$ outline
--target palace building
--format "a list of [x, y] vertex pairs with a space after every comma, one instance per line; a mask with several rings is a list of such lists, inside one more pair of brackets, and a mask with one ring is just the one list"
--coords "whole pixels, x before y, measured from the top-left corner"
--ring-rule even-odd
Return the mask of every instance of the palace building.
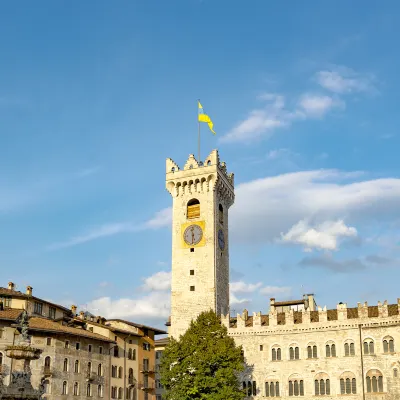
[[[242, 384], [248, 394], [248, 399], [262, 399], [270, 397], [289, 399], [296, 397], [307, 399], [335, 399], [339, 398], [377, 400], [400, 400], [400, 299], [389, 305], [387, 301], [373, 305], [359, 303], [355, 306], [339, 303], [334, 310], [318, 306], [312, 294], [304, 295], [303, 299], [283, 302], [271, 298], [269, 311], [249, 314], [247, 310], [235, 317], [229, 315], [229, 209], [234, 203], [234, 175], [227, 172], [226, 164], [220, 161], [218, 153], [215, 149], [202, 163], [191, 154], [182, 169], [171, 159], [166, 160], [166, 188], [171, 195], [173, 204], [172, 243], [171, 317], [167, 324], [170, 336], [177, 338], [186, 330], [191, 320], [196, 318], [202, 311], [215, 310], [237, 344], [243, 346], [247, 369], [241, 375]], [[161, 352], [166, 343], [162, 340], [155, 342], [156, 350]]]

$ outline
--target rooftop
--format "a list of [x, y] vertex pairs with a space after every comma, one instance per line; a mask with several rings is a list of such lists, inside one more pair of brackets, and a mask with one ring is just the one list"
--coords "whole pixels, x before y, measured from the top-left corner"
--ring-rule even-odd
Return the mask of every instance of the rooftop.
[[167, 332], [156, 328], [145, 325], [139, 324], [133, 322], [120, 319], [108, 319], [107, 322], [112, 322], [112, 321], [124, 323], [131, 326], [142, 329], [147, 329], [153, 331], [154, 331], [155, 335], [163, 334], [167, 334]]

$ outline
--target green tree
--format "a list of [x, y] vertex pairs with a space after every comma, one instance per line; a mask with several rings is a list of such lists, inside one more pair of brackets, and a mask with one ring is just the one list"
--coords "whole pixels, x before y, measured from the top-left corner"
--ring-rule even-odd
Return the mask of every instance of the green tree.
[[213, 311], [201, 313], [196, 321], [192, 321], [188, 330], [177, 340], [171, 338], [162, 355], [160, 370], [161, 374], [161, 382], [165, 390], [164, 400], [188, 400], [192, 399], [217, 400], [242, 400], [245, 396], [244, 392], [240, 387], [238, 373], [244, 370], [244, 358], [242, 348], [235, 345], [234, 339], [228, 336], [226, 327], [221, 324], [220, 320]]

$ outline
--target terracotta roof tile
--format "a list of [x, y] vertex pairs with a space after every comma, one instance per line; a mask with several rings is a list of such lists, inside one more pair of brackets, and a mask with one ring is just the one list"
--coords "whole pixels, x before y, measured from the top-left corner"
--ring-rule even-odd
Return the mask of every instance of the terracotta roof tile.
[[29, 319], [29, 328], [33, 330], [59, 333], [63, 333], [72, 335], [85, 337], [102, 341], [109, 342], [114, 342], [114, 341], [104, 336], [82, 329], [71, 327], [66, 326], [44, 318], [37, 317], [33, 317]]
[[19, 309], [13, 309], [9, 308], [11, 309], [6, 309], [2, 311], [0, 311], [0, 319], [10, 320], [14, 321], [18, 319], [18, 318], [21, 314], [23, 310]]
[[142, 329], [146, 329], [154, 331], [155, 334], [167, 334], [167, 332], [163, 330], [156, 328], [144, 325], [135, 323], [133, 322], [120, 319], [110, 319], [106, 321], [109, 322], [113, 322], [111, 321], [121, 322], [134, 327]]
[[19, 291], [13, 290], [7, 289], [9, 288], [0, 287], [0, 296], [4, 296], [4, 295], [12, 297], [21, 298], [28, 298], [39, 301], [40, 302], [46, 303], [61, 309], [71, 314], [71, 310], [63, 306], [38, 298], [34, 296], [28, 295], [25, 293]]

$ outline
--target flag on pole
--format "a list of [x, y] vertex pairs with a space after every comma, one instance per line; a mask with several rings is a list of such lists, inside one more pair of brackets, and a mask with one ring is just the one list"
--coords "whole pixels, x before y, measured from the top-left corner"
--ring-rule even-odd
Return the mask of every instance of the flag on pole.
[[217, 133], [213, 130], [213, 123], [208, 115], [204, 113], [203, 107], [200, 102], [199, 100], [198, 103], [198, 107], [199, 111], [198, 116], [198, 121], [207, 123], [209, 128], [214, 135]]

